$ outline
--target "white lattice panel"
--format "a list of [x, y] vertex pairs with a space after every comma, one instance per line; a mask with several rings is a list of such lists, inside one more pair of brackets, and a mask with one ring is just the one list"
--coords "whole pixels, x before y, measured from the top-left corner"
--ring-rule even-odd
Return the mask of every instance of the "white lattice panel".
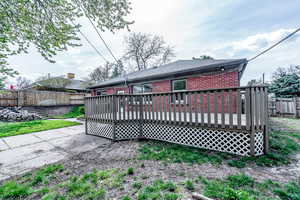
[[223, 130], [207, 129], [197, 128], [185, 126], [176, 126], [160, 124], [156, 124], [146, 123], [143, 127], [143, 135], [145, 138], [165, 141], [180, 144], [186, 145], [224, 152], [227, 152], [240, 155], [250, 155], [250, 135], [245, 133]]
[[128, 123], [124, 123], [116, 124], [115, 128], [116, 136], [116, 140], [133, 139], [138, 138], [140, 133], [140, 126], [138, 122], [126, 122]]
[[97, 122], [90, 120], [88, 120], [87, 123], [87, 134], [98, 136], [104, 137], [106, 138], [113, 139], [113, 124], [106, 124]]
[[256, 156], [261, 155], [265, 154], [264, 153], [264, 137], [263, 132], [256, 132], [255, 137], [255, 154]]
[[[196, 147], [235, 154], [245, 156], [250, 155], [250, 134], [246, 132], [240, 131], [221, 130], [186, 126], [182, 125], [172, 125], [152, 123], [143, 123], [142, 128], [138, 122], [133, 122], [119, 123], [114, 125], [112, 124], [105, 124], [97, 122], [91, 120], [87, 122], [87, 130], [88, 134], [105, 137], [105, 138], [114, 139], [114, 129], [115, 131], [115, 140], [137, 139], [140, 135], [140, 127], [142, 130], [142, 138], [151, 139], [186, 145]], [[255, 155], [262, 155], [264, 152], [264, 137], [263, 132], [255, 132]]]

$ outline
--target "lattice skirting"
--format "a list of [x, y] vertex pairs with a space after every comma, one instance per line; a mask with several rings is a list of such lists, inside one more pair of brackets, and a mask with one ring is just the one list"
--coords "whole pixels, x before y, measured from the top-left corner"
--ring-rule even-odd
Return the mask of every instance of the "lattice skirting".
[[[250, 135], [246, 132], [210, 129], [208, 128], [198, 128], [186, 126], [179, 126], [173, 125], [159, 124], [145, 123], [143, 126], [143, 136], [148, 139], [152, 139], [164, 141], [196, 147], [224, 152], [241, 155], [245, 156], [250, 155]], [[263, 136], [262, 132], [257, 132], [255, 138], [255, 155], [263, 155]]]
[[[115, 140], [135, 139], [141, 136], [146, 139], [150, 139], [191, 146], [206, 149], [246, 156], [250, 156], [250, 134], [247, 132], [242, 130], [238, 131], [215, 129], [196, 127], [177, 125], [173, 125], [153, 123], [143, 123], [142, 128], [138, 122], [128, 122], [118, 123], [114, 125], [112, 124], [103, 124], [91, 121], [87, 121], [87, 130], [88, 134], [100, 136], [113, 139], [113, 131], [115, 131]], [[255, 155], [262, 155], [264, 152], [264, 136], [262, 131], [255, 133]]]
[[113, 127], [114, 129], [114, 125], [109, 123], [100, 123], [92, 120], [88, 120], [86, 125], [87, 130], [87, 134], [103, 137], [110, 139], [113, 139], [114, 134]]
[[139, 137], [140, 131], [140, 124], [137, 122], [127, 122], [125, 123], [117, 123], [115, 126], [116, 136], [116, 140], [118, 140], [135, 139]]

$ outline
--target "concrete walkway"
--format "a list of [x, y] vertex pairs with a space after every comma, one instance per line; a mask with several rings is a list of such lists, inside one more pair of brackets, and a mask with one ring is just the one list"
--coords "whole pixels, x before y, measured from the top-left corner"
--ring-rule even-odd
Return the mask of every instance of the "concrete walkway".
[[[22, 135], [0, 138], [0, 181], [4, 179], [30, 171], [33, 169], [41, 166], [59, 161], [73, 155], [83, 152], [91, 150], [101, 145], [110, 143], [110, 141], [105, 139], [93, 136], [85, 135], [85, 129], [84, 125], [75, 126], [57, 129], [45, 131]], [[71, 121], [76, 121], [73, 119], [68, 119]]]

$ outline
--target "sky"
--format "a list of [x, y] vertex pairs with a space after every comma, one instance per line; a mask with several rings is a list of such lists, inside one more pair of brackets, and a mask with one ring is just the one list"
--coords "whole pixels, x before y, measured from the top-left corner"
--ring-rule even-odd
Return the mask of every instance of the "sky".
[[[167, 43], [175, 48], [176, 57], [172, 60], [189, 59], [203, 55], [209, 55], [217, 59], [245, 58], [249, 59], [295, 30], [300, 27], [300, 0], [290, 0], [286, 1], [278, 0], [228, 0], [224, 1], [218, 0], [150, 0], [131, 0], [132, 12], [126, 19], [133, 20], [134, 24], [130, 25], [130, 32], [123, 30], [112, 33], [108, 31], [101, 33], [117, 58], [121, 57], [125, 50], [124, 37], [131, 32], [137, 32], [148, 33], [162, 36]], [[82, 37], [82, 46], [68, 49], [67, 51], [59, 52], [55, 58], [56, 64], [48, 63], [32, 46], [28, 54], [17, 55], [9, 58], [10, 65], [19, 72], [21, 76], [34, 80], [49, 73], [53, 76], [64, 75], [69, 72], [75, 73], [76, 78], [80, 79], [88, 76], [91, 71], [105, 62]], [[272, 72], [278, 67], [286, 67], [300, 64], [300, 32], [272, 50], [249, 63], [242, 77], [241, 85], [246, 85], [249, 80], [261, 78], [264, 72], [267, 81], [271, 80]], [[80, 20], [82, 32], [91, 40], [106, 59], [113, 62], [113, 59], [88, 21]], [[14, 79], [9, 79], [7, 84], [14, 83]]]

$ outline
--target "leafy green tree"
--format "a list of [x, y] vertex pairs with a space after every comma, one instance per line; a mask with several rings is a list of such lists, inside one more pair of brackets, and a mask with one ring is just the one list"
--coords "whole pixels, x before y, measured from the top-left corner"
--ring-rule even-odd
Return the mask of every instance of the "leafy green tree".
[[300, 70], [299, 66], [292, 66], [288, 68], [277, 68], [273, 75], [273, 80], [269, 88], [269, 92], [274, 93], [278, 97], [285, 97], [300, 96]]
[[116, 30], [126, 28], [132, 23], [124, 18], [130, 13], [131, 8], [128, 0], [2, 0], [0, 3], [0, 44], [0, 75], [3, 74], [1, 81], [6, 76], [12, 76], [14, 71], [8, 68], [7, 58], [12, 55], [23, 53], [28, 53], [29, 46], [34, 46], [43, 57], [50, 62], [54, 62], [53, 57], [60, 51], [67, 50], [68, 48], [80, 45], [78, 35], [80, 26], [76, 21], [79, 17], [86, 16], [96, 23], [97, 27], [102, 31], [108, 30], [113, 32]]
[[[12, 77], [13, 77], [19, 73], [14, 70], [5, 66], [1, 66], [0, 64], [0, 89], [4, 88], [5, 86], [4, 82], [9, 76]], [[1, 58], [0, 61], [1, 63]]]

